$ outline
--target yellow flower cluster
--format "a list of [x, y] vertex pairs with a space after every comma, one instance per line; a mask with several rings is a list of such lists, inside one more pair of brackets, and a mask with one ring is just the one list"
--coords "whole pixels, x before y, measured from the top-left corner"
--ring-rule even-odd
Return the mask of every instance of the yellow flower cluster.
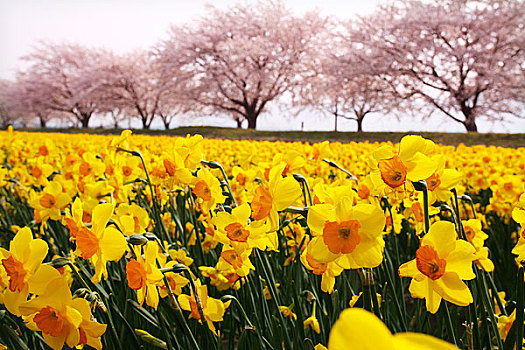
[[[259, 257], [260, 252], [283, 252], [282, 266], [298, 262], [311, 274], [320, 276], [321, 291], [332, 294], [337, 278], [348, 270], [357, 270], [361, 276], [385, 262], [385, 237], [409, 230], [419, 238], [414, 259], [399, 266], [399, 276], [412, 278], [409, 289], [413, 298], [424, 298], [428, 312], [437, 313], [442, 299], [463, 307], [474, 301], [466, 282], [477, 277], [473, 269], [490, 272], [495, 268], [484, 245], [489, 236], [485, 216], [491, 212], [525, 226], [525, 150], [478, 146], [441, 146], [419, 136], [405, 136], [400, 143], [299, 143], [209, 140], [197, 135], [181, 138], [141, 136], [125, 131], [119, 136], [12, 133], [0, 133], [0, 156], [5, 162], [0, 174], [2, 191], [30, 207], [34, 214], [12, 238], [9, 250], [0, 247], [0, 301], [12, 315], [21, 316], [29, 329], [42, 332], [45, 342], [54, 349], [87, 345], [99, 349], [106, 326], [96, 322], [92, 311], [101, 297], [88, 300], [71, 291], [71, 279], [48, 256], [66, 257], [69, 274], [90, 273], [90, 285], [105, 286], [106, 279], [120, 279], [129, 287], [125, 294], [157, 311], [160, 300], [167, 297], [174, 310], [183, 310], [220, 337], [214, 323], [221, 322], [231, 301], [219, 300], [217, 291], [238, 290], [253, 277], [264, 289], [267, 300], [278, 297], [277, 286], [253, 276], [256, 266], [267, 273], [270, 265]], [[361, 330], [349, 330], [351, 324], [362, 321], [381, 334], [381, 341], [415, 345], [419, 338], [410, 334], [394, 337], [378, 320], [354, 311], [345, 311], [335, 326], [329, 348], [344, 348], [346, 332], [358, 335]], [[525, 232], [522, 227], [513, 252], [521, 263], [525, 258]], [[314, 303], [311, 316], [301, 321], [318, 335], [321, 331]], [[291, 307], [279, 306], [281, 315], [295, 322], [297, 318]], [[427, 346], [449, 347], [427, 336]], [[4, 205], [3, 217], [17, 209]], [[198, 256], [200, 266], [191, 265]]]

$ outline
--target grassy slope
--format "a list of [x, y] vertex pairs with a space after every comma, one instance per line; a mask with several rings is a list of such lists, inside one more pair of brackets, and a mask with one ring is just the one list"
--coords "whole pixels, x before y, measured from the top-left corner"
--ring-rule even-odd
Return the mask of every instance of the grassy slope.
[[[320, 142], [325, 140], [342, 142], [379, 141], [390, 141], [397, 142], [408, 133], [392, 132], [365, 132], [361, 133], [351, 132], [311, 132], [289, 131], [264, 131], [230, 128], [208, 127], [182, 127], [166, 131], [164, 130], [133, 130], [134, 133], [139, 134], [183, 136], [187, 134], [200, 134], [208, 138], [242, 139], [259, 140], [278, 140], [289, 141]], [[455, 145], [462, 143], [469, 145], [479, 144], [504, 146], [509, 147], [525, 147], [525, 134], [464, 133], [454, 133], [422, 132], [417, 134], [443, 144]], [[75, 133], [112, 134], [119, 134], [122, 130], [110, 129], [49, 129], [20, 129], [18, 130], [33, 131]]]

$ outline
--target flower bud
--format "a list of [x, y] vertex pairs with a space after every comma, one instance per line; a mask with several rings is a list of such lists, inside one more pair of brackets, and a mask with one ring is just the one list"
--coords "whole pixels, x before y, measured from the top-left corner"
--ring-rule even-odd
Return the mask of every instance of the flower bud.
[[134, 234], [126, 238], [127, 242], [130, 244], [138, 246], [143, 245], [144, 245], [148, 242], [148, 238], [141, 234]]
[[296, 181], [306, 183], [306, 179], [303, 175], [294, 173], [293, 176]]
[[49, 264], [50, 265], [56, 269], [62, 268], [70, 263], [70, 260], [67, 258], [63, 257], [59, 257], [52, 260]]
[[202, 160], [204, 161], [200, 161], [207, 166], [212, 169], [221, 169], [222, 167], [223, 166], [219, 163], [215, 161], [208, 161]]
[[426, 191], [427, 189], [427, 184], [425, 180], [420, 180], [416, 182], [412, 182], [413, 185], [415, 190], [418, 191]]
[[156, 347], [163, 349], [167, 349], [168, 348], [166, 343], [160, 339], [157, 338], [152, 335], [146, 331], [144, 330], [139, 329], [135, 329], [135, 333], [144, 341], [153, 345]]

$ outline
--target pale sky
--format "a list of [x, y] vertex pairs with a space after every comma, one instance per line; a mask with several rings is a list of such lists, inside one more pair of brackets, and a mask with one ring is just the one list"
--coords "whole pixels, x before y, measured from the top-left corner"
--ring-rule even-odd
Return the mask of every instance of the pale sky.
[[[102, 47], [121, 53], [154, 45], [164, 36], [171, 24], [183, 24], [191, 21], [206, 13], [207, 4], [211, 3], [218, 8], [227, 8], [237, 3], [237, 0], [151, 0], [0, 0], [0, 79], [14, 79], [17, 69], [24, 67], [18, 58], [29, 53], [39, 40], [54, 42], [71, 42], [93, 47]], [[356, 15], [372, 12], [379, 0], [286, 0], [287, 5], [298, 14], [310, 10], [317, 9], [322, 15], [349, 18]], [[449, 122], [443, 117], [439, 116], [423, 121], [416, 119], [406, 119], [401, 122], [392, 117], [384, 116], [370, 116], [370, 120], [364, 122], [364, 129], [372, 131], [418, 131], [425, 130], [448, 131], [463, 131], [463, 127], [457, 123]], [[329, 117], [321, 117], [315, 113], [303, 113], [295, 118], [284, 118], [275, 124], [274, 114], [283, 115], [283, 112], [275, 112], [259, 118], [258, 129], [277, 130], [291, 129], [300, 130], [303, 121], [305, 130], [329, 130], [333, 128], [333, 120]], [[481, 132], [525, 132], [525, 121], [516, 119], [504, 125], [486, 123], [480, 123], [479, 128]], [[174, 126], [187, 125], [207, 125], [211, 123], [223, 126], [235, 126], [227, 119], [216, 119], [203, 118], [198, 120], [177, 120]], [[340, 121], [340, 130], [355, 130], [355, 123], [351, 121]], [[95, 120], [91, 126], [98, 126]]]

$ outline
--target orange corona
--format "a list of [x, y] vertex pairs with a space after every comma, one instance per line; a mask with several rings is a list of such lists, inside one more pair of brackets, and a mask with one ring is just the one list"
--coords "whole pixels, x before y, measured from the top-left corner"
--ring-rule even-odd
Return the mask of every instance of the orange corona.
[[432, 246], [426, 245], [419, 248], [416, 253], [416, 263], [418, 270], [426, 276], [434, 280], [439, 279], [445, 273], [446, 263], [446, 259], [440, 259], [435, 249]]
[[356, 247], [360, 241], [359, 229], [361, 226], [357, 220], [348, 220], [340, 223], [336, 222], [327, 222], [324, 227], [323, 236], [324, 242], [332, 254], [350, 254]]
[[396, 188], [404, 184], [407, 174], [407, 168], [398, 155], [395, 155], [391, 158], [387, 159], [383, 159], [379, 161], [378, 166], [383, 180], [386, 184], [392, 188]]

